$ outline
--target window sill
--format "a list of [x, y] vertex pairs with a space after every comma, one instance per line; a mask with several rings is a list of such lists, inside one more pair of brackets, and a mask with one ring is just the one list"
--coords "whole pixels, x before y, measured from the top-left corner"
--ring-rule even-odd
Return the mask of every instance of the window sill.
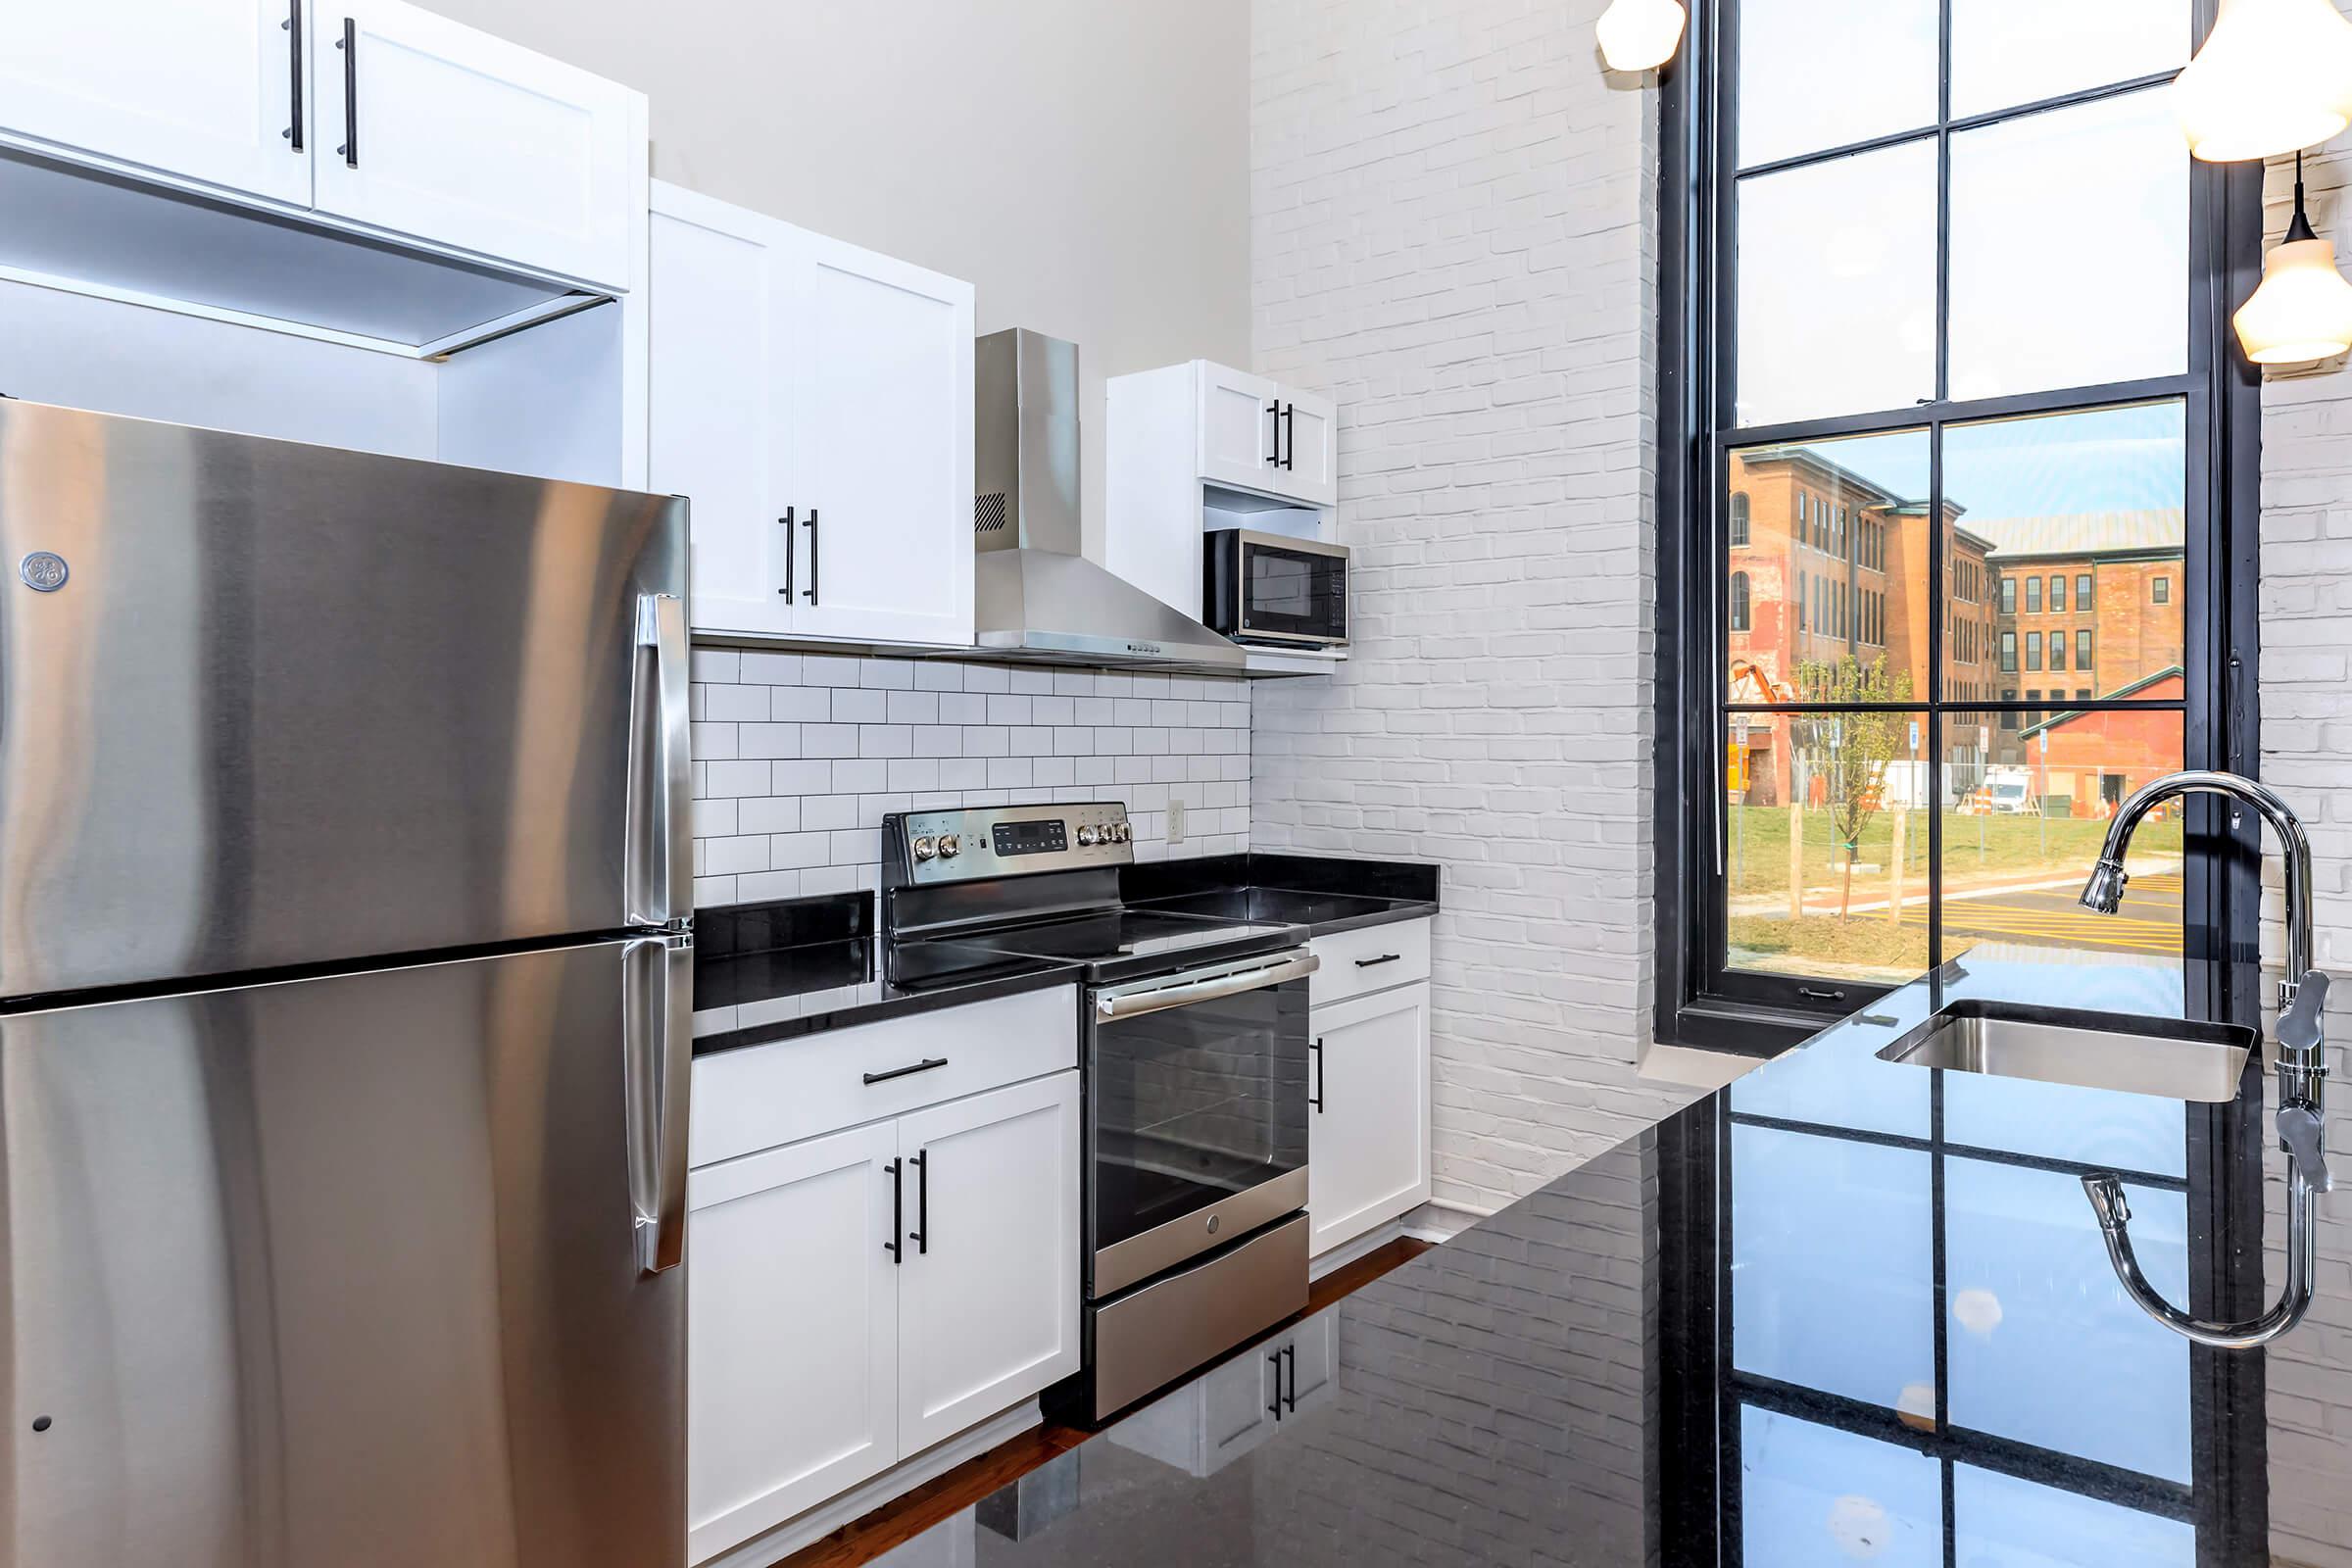
[[1763, 1060], [1776, 1056], [1841, 1019], [1842, 1013], [1803, 1013], [1716, 999], [1702, 999], [1663, 1012], [1658, 1022], [1656, 1048]]

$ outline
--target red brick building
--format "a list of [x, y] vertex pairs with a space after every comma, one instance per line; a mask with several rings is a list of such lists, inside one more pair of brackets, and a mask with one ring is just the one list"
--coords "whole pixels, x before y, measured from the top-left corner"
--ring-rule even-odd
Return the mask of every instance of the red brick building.
[[[2182, 726], [2180, 713], [2157, 710], [2063, 711], [2017, 731], [2014, 747], [2033, 774], [2033, 788], [2051, 815], [2105, 816], [2132, 791], [2181, 766]], [[2184, 698], [2184, 668], [2177, 664], [2134, 684], [2101, 695], [2113, 698], [2179, 701]]]

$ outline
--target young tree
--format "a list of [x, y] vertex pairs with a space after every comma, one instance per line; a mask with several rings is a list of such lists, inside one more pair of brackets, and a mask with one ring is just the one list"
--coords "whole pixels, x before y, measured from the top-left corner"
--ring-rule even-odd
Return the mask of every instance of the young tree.
[[[1908, 733], [1909, 715], [1886, 710], [1857, 710], [1804, 719], [1815, 775], [1824, 779], [1833, 831], [1845, 859], [1838, 921], [1847, 921], [1861, 835], [1871, 815], [1882, 808], [1887, 766], [1900, 753]], [[1890, 672], [1883, 656], [1866, 663], [1849, 656], [1832, 661], [1802, 662], [1796, 674], [1800, 701], [1825, 705], [1900, 704], [1912, 699], [1910, 674]]]

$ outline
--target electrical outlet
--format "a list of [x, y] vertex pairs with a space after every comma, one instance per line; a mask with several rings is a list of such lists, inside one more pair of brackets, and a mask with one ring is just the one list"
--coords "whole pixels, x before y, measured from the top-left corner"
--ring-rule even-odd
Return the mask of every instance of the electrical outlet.
[[1172, 798], [1168, 804], [1166, 818], [1166, 840], [1171, 845], [1184, 843], [1186, 835], [1186, 807], [1183, 801]]

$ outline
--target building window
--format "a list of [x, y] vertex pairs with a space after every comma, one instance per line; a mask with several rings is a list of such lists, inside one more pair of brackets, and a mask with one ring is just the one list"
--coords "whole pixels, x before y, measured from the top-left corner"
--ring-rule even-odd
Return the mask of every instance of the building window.
[[[1735, 62], [1796, 59], [1842, 11], [1829, 0], [1721, 0], [1692, 10], [1684, 62], [1663, 80], [1662, 298], [1703, 302], [1695, 321], [1667, 320], [1661, 379], [1661, 666], [1673, 668], [1657, 729], [1670, 844], [1660, 843], [1659, 1039], [1766, 1048], [1788, 1015], [1835, 1014], [2001, 933], [1989, 901], [1946, 898], [1946, 858], [1980, 827], [1939, 818], [2002, 771], [2045, 763], [2086, 819], [2115, 774], [2131, 789], [2171, 767], [2227, 765], [2214, 650], [2250, 647], [2242, 595], [2219, 594], [2238, 555], [2220, 534], [2221, 499], [2253, 482], [2230, 466], [2260, 410], [2240, 362], [2202, 347], [2225, 343], [2239, 281], [2260, 265], [2260, 237], [2235, 218], [2259, 204], [2260, 167], [2191, 165], [2171, 115], [2169, 81], [2118, 24], [2070, 41], [2067, 76], [2008, 105], [1960, 84], [1982, 69], [1953, 38], [1980, 23], [1947, 0], [1944, 25], [1866, 31], [1840, 66], [1873, 84], [1867, 94], [1743, 92]], [[2168, 604], [2180, 577], [2183, 616], [2146, 616], [2091, 675], [2083, 637], [2101, 569]], [[1726, 551], [1746, 498], [1777, 497], [1789, 543], [1817, 550], [1813, 571], [1734, 569]], [[2076, 874], [2080, 831], [2004, 843], [2010, 817], [1984, 821], [1989, 862], [2022, 880]], [[2072, 696], [2054, 683], [2028, 701], [1980, 675], [2047, 669], [2110, 693], [2028, 735], [2024, 714]], [[2052, 268], [2044, 235], [2089, 231], [2108, 237], [2099, 270]], [[2181, 912], [2205, 951], [2227, 951], [2220, 892]], [[1776, 685], [1724, 681], [1729, 634]], [[1732, 790], [1723, 761], [1736, 730], [1752, 763]], [[1913, 45], [1925, 52], [1912, 71], [1872, 54]], [[1905, 813], [1903, 876], [1889, 866], [1896, 813]], [[2095, 180], [2036, 177], [2056, 165], [2098, 170]], [[1899, 919], [1849, 917], [1895, 900]], [[2045, 611], [2077, 621], [2026, 630]]]
[[1743, 492], [1735, 495], [1732, 500], [1730, 514], [1730, 547], [1735, 548], [1745, 548], [1749, 545], [1750, 506], [1748, 495]]
[[1748, 574], [1740, 572], [1733, 575], [1730, 586], [1729, 613], [1731, 629], [1736, 632], [1747, 632], [1750, 628], [1750, 586]]
[[2093, 631], [2082, 628], [2075, 633], [2075, 664], [2078, 671], [2088, 672], [2092, 667]]

